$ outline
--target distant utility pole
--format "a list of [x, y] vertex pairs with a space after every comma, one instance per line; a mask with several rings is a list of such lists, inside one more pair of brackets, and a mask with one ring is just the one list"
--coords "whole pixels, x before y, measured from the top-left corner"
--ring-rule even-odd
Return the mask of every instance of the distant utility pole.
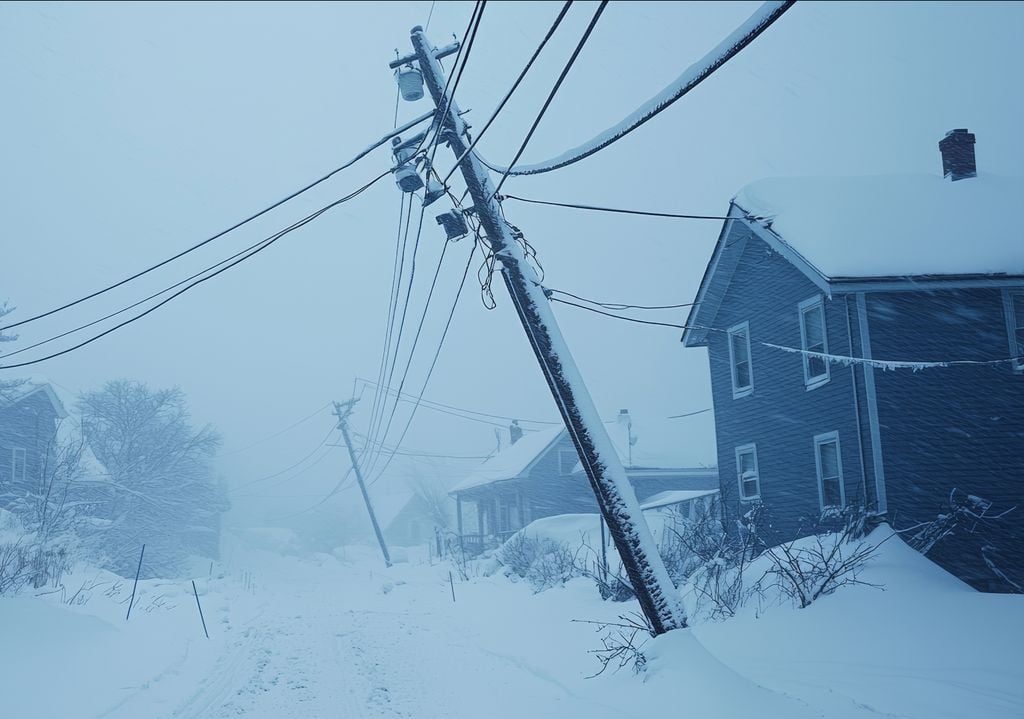
[[442, 139], [454, 152], [474, 203], [472, 210], [485, 230], [494, 255], [501, 261], [503, 279], [596, 496], [597, 501], [643, 611], [656, 634], [688, 626], [681, 601], [661, 559], [626, 473], [562, 336], [540, 281], [502, 216], [490, 175], [475, 155], [466, 152], [469, 143], [457, 104], [446, 95], [445, 78], [437, 58], [454, 52], [451, 46], [436, 51], [427, 40], [421, 26], [413, 27], [411, 37], [414, 53], [389, 63], [391, 68], [406, 71], [416, 62], [439, 114], [434, 121]]
[[365, 503], [369, 518], [382, 552], [386, 567], [390, 568], [392, 564], [386, 544], [372, 506], [358, 460], [354, 451], [348, 429], [347, 421], [353, 409], [354, 405], [358, 400], [354, 398], [344, 402], [334, 402], [335, 410], [334, 414], [338, 419], [338, 428], [342, 434], [347, 447], [354, 472]]

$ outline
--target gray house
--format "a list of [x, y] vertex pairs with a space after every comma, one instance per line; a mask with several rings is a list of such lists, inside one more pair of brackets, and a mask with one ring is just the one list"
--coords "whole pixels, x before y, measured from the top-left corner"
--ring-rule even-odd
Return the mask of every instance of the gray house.
[[[577, 453], [563, 425], [539, 431], [524, 433], [513, 431], [514, 443], [489, 459], [450, 491], [456, 500], [456, 529], [462, 548], [468, 553], [477, 553], [504, 540], [534, 520], [559, 514], [597, 513], [598, 507], [592, 489], [580, 465]], [[630, 437], [617, 437], [612, 426], [613, 441], [641, 504], [653, 497], [659, 506], [704, 501], [718, 486], [718, 474], [715, 468], [700, 467], [690, 468], [643, 466], [630, 461]], [[622, 429], [626, 422], [611, 423]], [[629, 419], [624, 410], [620, 417]]]
[[991, 516], [1015, 508], [999, 520], [963, 523], [928, 556], [980, 590], [1001, 590], [1024, 586], [1024, 241], [1014, 214], [1024, 200], [1024, 180], [976, 175], [972, 134], [956, 129], [941, 142], [945, 177], [914, 176], [764, 180], [747, 186], [733, 199], [682, 338], [687, 347], [707, 347], [714, 402], [723, 512], [729, 527], [755, 503], [764, 507], [777, 540], [795, 537], [824, 515], [858, 504], [901, 529], [934, 519], [959, 497]]
[[0, 508], [7, 508], [16, 500], [35, 487], [42, 472], [47, 463], [47, 454], [53, 451], [58, 423], [67, 416], [67, 412], [51, 386], [45, 382], [27, 381], [4, 391], [0, 398]]

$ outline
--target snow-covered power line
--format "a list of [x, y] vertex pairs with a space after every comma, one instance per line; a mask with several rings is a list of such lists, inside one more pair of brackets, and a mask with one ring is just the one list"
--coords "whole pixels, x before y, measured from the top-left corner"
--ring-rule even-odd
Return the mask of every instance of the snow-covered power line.
[[[877, 359], [818, 352], [751, 339], [752, 343], [772, 349], [820, 359], [826, 362], [844, 365], [864, 365], [883, 370], [909, 369], [913, 371], [960, 366], [993, 366], [1024, 361], [1024, 356], [986, 360], [932, 360], [926, 361]], [[641, 324], [668, 327], [678, 329], [695, 329], [728, 334], [729, 330], [720, 328], [654, 321], [618, 315], [595, 308], [560, 299], [556, 297], [549, 297], [551, 301], [569, 305], [615, 319]]]
[[509, 166], [509, 169], [502, 170], [502, 175], [497, 184], [494, 192], [495, 196], [501, 189], [511, 170], [519, 160], [542, 119], [561, 86], [589, 39], [608, 3], [608, 0], [601, 1], [579, 41], [562, 70]]
[[520, 167], [515, 166], [503, 167], [492, 164], [477, 155], [481, 162], [496, 172], [511, 176], [538, 174], [552, 171], [575, 163], [592, 155], [619, 140], [657, 115], [698, 85], [754, 40], [794, 4], [795, 0], [788, 0], [783, 2], [767, 2], [734, 31], [700, 60], [689, 67], [673, 82], [618, 123], [588, 141], [549, 160]]
[[540, 43], [512, 85], [467, 149], [457, 159], [452, 168], [441, 181], [442, 185], [447, 186], [447, 182], [458, 169], [462, 160], [473, 151], [479, 142], [515, 92], [538, 57], [564, 18], [572, 4], [572, 0], [567, 0], [553, 23]]

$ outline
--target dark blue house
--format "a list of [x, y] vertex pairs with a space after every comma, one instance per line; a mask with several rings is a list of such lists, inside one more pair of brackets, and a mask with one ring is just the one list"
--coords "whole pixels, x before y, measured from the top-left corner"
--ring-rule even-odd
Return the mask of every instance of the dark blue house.
[[1024, 586], [1024, 238], [1016, 217], [1024, 200], [1024, 180], [975, 175], [973, 135], [957, 129], [942, 142], [945, 175], [764, 180], [747, 186], [733, 200], [688, 320], [683, 343], [708, 350], [714, 402], [723, 513], [728, 527], [756, 503], [763, 505], [773, 540], [792, 539], [834, 509], [860, 505], [901, 529], [933, 519], [948, 507], [952, 491], [990, 501], [992, 515], [1017, 507], [999, 520], [959, 527], [928, 556], [978, 589], [1000, 591]]

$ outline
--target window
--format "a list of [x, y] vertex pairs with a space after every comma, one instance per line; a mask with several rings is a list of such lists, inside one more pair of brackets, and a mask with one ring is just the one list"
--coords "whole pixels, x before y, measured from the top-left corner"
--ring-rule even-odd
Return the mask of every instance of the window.
[[824, 354], [828, 353], [823, 304], [821, 296], [816, 296], [798, 304], [800, 322], [801, 342], [804, 351], [803, 358], [804, 381], [807, 388], [811, 389], [819, 386], [829, 381], [829, 364], [824, 358], [806, 353]]
[[735, 453], [740, 496], [741, 501], [751, 501], [760, 498], [759, 477], [756, 450], [756, 444], [748, 444], [736, 448]]
[[1010, 352], [1010, 356], [1016, 359], [1011, 363], [1014, 371], [1024, 371], [1024, 290], [1004, 291], [1004, 304]]
[[734, 326], [728, 330], [730, 361], [733, 397], [737, 398], [751, 393], [753, 389], [749, 331], [749, 323], [745, 322]]
[[575, 449], [564, 449], [559, 451], [559, 471], [560, 475], [570, 475], [575, 467], [579, 462], [579, 457]]
[[843, 484], [842, 469], [839, 438], [837, 431], [814, 436], [815, 457], [818, 480], [820, 507], [824, 510], [831, 508], [842, 508], [845, 504], [845, 492]]
[[15, 483], [24, 483], [26, 475], [26, 450], [23, 448], [16, 447], [12, 449], [12, 481]]

